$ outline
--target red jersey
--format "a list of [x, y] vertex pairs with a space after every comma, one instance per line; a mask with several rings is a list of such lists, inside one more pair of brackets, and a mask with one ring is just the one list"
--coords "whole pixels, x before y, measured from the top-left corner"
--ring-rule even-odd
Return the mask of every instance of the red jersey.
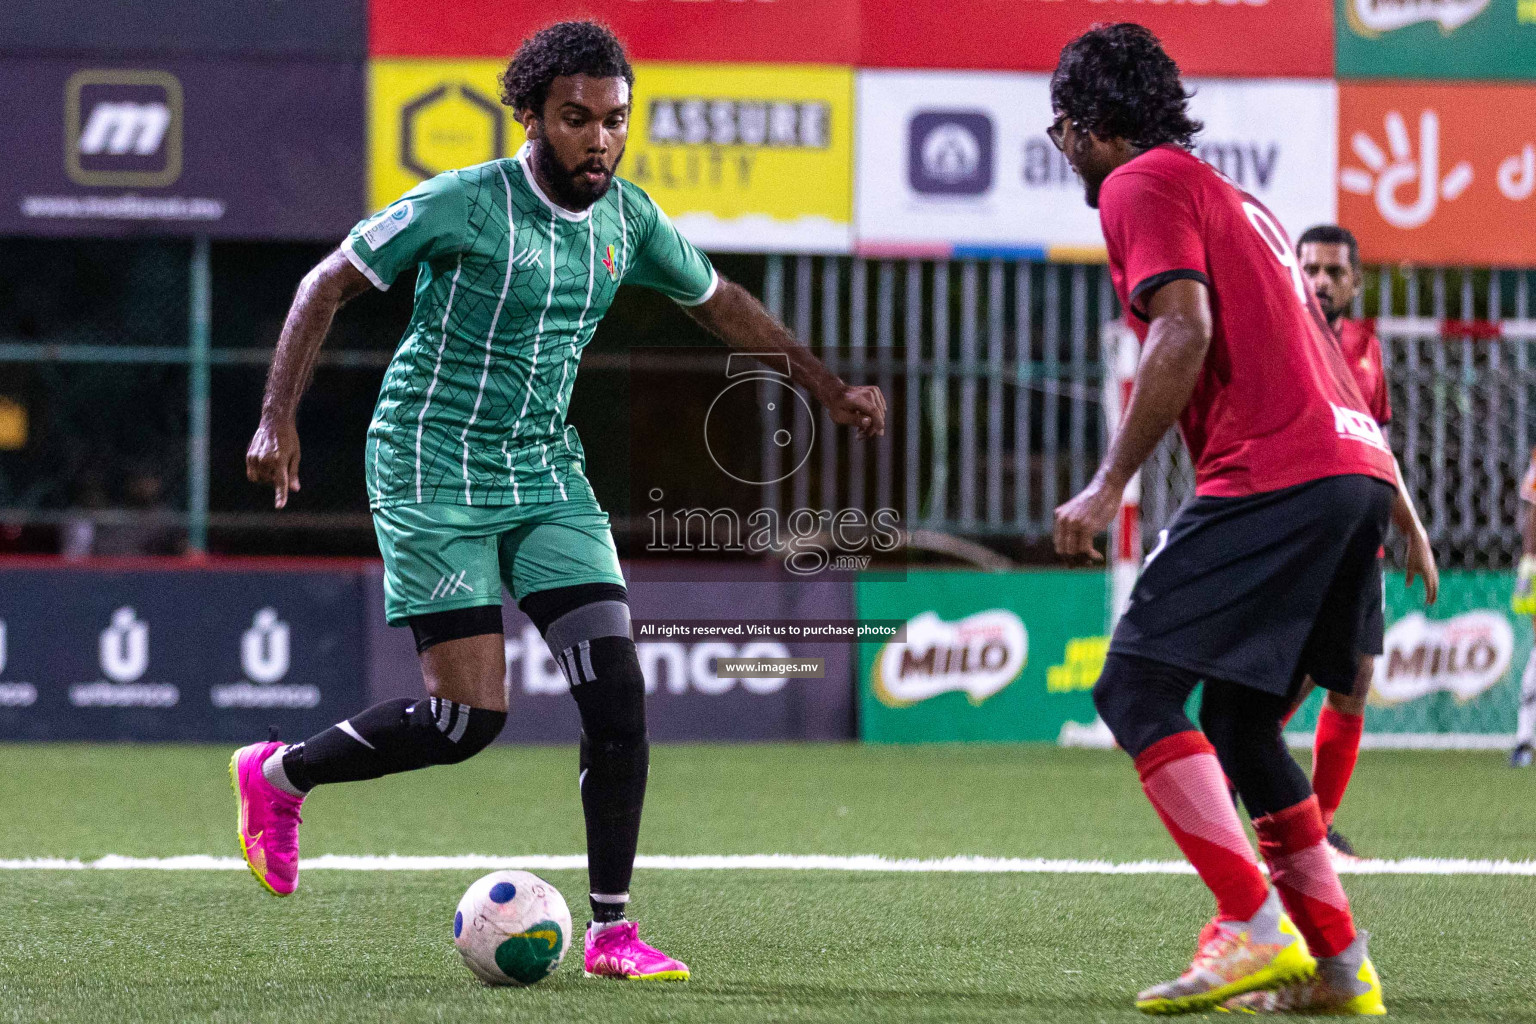
[[1337, 335], [1342, 353], [1371, 414], [1384, 427], [1391, 419], [1391, 410], [1379, 340], [1367, 322], [1341, 318]]
[[1361, 474], [1395, 483], [1395, 464], [1389, 448], [1345, 362], [1339, 345], [1305, 283], [1293, 245], [1264, 205], [1185, 150], [1166, 144], [1137, 156], [1108, 175], [1100, 191], [1100, 214], [1113, 283], [1134, 333], [1145, 342], [1148, 325], [1143, 299], [1173, 279], [1196, 279], [1208, 285], [1213, 324], [1210, 347], [1191, 398], [1178, 423], [1196, 468], [1196, 494], [1226, 498], [1276, 490], [1332, 475]]

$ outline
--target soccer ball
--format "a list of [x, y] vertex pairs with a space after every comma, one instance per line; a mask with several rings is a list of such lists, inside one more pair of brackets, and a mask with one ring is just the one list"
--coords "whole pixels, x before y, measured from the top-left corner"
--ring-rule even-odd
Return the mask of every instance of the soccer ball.
[[535, 984], [554, 972], [568, 949], [573, 921], [566, 903], [555, 886], [526, 871], [504, 870], [485, 875], [470, 886], [458, 904], [453, 926], [455, 944], [467, 967], [485, 984], [523, 986]]

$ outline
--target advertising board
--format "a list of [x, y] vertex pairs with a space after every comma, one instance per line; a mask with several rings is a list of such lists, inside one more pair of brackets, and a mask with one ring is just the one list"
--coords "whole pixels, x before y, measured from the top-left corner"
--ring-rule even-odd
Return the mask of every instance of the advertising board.
[[1536, 80], [1536, 5], [1529, 0], [1336, 0], [1337, 71], [1340, 78]]
[[[1098, 214], [1083, 201], [1081, 184], [1044, 132], [1053, 119], [1048, 76], [981, 72], [920, 72], [867, 71], [858, 78], [859, 139], [856, 175], [856, 247], [863, 252], [926, 255], [1016, 255], [1073, 259], [1103, 251]], [[1336, 92], [1332, 82], [1192, 79], [1191, 112], [1206, 124], [1195, 152], [1269, 207], [1293, 236], [1310, 225], [1334, 219]]]
[[[1383, 654], [1378, 660], [1365, 719], [1367, 743], [1501, 748], [1508, 745], [1516, 724], [1521, 678], [1532, 644], [1531, 619], [1508, 612], [1515, 577], [1509, 572], [1448, 570], [1441, 573], [1439, 601], [1433, 608], [1424, 609], [1420, 586], [1406, 587], [1402, 573], [1388, 573], [1386, 590], [1387, 628]], [[1289, 727], [1292, 735], [1309, 736], [1321, 698], [1320, 693], [1298, 714]]]
[[1344, 82], [1340, 85], [1338, 203], [1340, 221], [1355, 233], [1366, 262], [1510, 266], [1531, 265], [1536, 259], [1536, 87], [1515, 85]]
[[[842, 740], [853, 738], [853, 647], [846, 642], [828, 643], [728, 639], [636, 640], [647, 693], [647, 725], [655, 741], [735, 741]], [[675, 565], [648, 564], [644, 582], [630, 586], [630, 605], [634, 620], [716, 620], [739, 623], [747, 609], [754, 620], [850, 620], [854, 617], [852, 587], [847, 582], [802, 580], [781, 575], [766, 576], [755, 566], [716, 564], [708, 568], [692, 562]], [[507, 682], [510, 715], [500, 741], [523, 743], [575, 743], [581, 724], [565, 678], [533, 624], [507, 599], [503, 611], [508, 669]], [[421, 677], [410, 630], [385, 626], [382, 611], [382, 585], [377, 580], [369, 585], [370, 668], [374, 700], [422, 694]], [[821, 678], [720, 678], [715, 670], [718, 658], [823, 658]]]
[[1187, 74], [1240, 77], [1324, 77], [1333, 74], [1333, 13], [1325, 0], [979, 0], [960, 9], [936, 0], [895, 4], [871, 0], [458, 0], [450, 17], [442, 17], [418, 0], [374, 0], [370, 5], [370, 47], [375, 56], [489, 57], [507, 61], [525, 37], [560, 19], [594, 18], [611, 26], [635, 60], [836, 64], [886, 68], [934, 68], [1051, 71], [1064, 44], [1098, 22], [1137, 21], [1155, 31]]
[[204, 234], [219, 238], [338, 239], [363, 211], [363, 79], [361, 65], [338, 62], [278, 62], [176, 58], [163, 61], [37, 58], [0, 60], [0, 117], [11, 134], [5, 175], [0, 178], [0, 233], [38, 235]]
[[1327, 77], [1333, 73], [1333, 29], [1331, 11], [1323, 0], [977, 0], [960, 8], [937, 2], [898, 4], [864, 0], [859, 64], [865, 67], [983, 69], [1052, 71], [1065, 44], [1097, 23], [1139, 22], [1153, 31], [1186, 75], [1241, 77]]
[[1005, 573], [912, 571], [902, 583], [869, 577], [856, 584], [859, 619], [904, 619], [908, 625], [904, 642], [859, 646], [859, 722], [861, 738], [873, 742], [1056, 741], [1064, 722], [1094, 720], [1090, 691], [1101, 670], [1104, 655], [1105, 575], [1064, 569]]
[[370, 50], [376, 56], [451, 57], [493, 57], [505, 65], [527, 35], [560, 20], [593, 19], [608, 25], [622, 41], [632, 61], [853, 63], [858, 50], [859, 0], [555, 0], [456, 0], [452, 17], [440, 17], [420, 0], [374, 0], [369, 4]]
[[[848, 69], [773, 65], [704, 65], [637, 62], [634, 107], [627, 150], [618, 174], [645, 188], [694, 244], [716, 251], [840, 252], [849, 249], [852, 226], [853, 74]], [[448, 169], [512, 155], [524, 139], [522, 128], [499, 100], [497, 77], [505, 63], [488, 60], [375, 59], [370, 66], [369, 208], [382, 208], [424, 178]]]
[[352, 713], [366, 698], [361, 574], [346, 570], [234, 571], [0, 568], [0, 739], [256, 742], [274, 725], [286, 739], [303, 738]]

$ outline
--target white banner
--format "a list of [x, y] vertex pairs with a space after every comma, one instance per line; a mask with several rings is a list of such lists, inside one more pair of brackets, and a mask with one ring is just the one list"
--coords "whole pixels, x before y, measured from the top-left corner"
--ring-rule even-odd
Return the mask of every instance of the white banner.
[[[1048, 75], [980, 72], [861, 71], [858, 76], [858, 136], [855, 188], [857, 246], [864, 252], [969, 253], [1018, 251], [1071, 257], [1074, 250], [1103, 248], [1097, 213], [1084, 203], [1081, 184], [1044, 132], [1052, 121]], [[1206, 123], [1195, 151], [1268, 206], [1293, 237], [1313, 224], [1333, 221], [1336, 213], [1337, 95], [1332, 81], [1191, 79], [1193, 115]]]

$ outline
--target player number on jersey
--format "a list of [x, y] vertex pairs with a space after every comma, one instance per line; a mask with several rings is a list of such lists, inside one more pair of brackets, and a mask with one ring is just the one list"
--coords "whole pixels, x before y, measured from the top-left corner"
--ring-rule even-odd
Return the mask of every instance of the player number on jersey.
[[1308, 296], [1305, 280], [1296, 254], [1290, 249], [1284, 234], [1265, 210], [1253, 203], [1243, 202], [1243, 208], [1251, 225], [1283, 267], [1288, 270], [1296, 295], [1303, 306], [1307, 306]]

